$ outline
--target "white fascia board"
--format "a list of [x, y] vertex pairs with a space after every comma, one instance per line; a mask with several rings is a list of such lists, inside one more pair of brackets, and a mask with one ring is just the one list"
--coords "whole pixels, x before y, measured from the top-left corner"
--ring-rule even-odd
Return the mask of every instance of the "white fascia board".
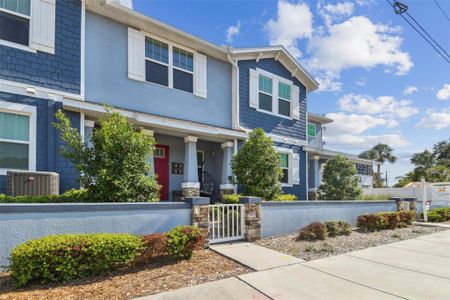
[[351, 161], [355, 163], [360, 163], [364, 164], [373, 165], [375, 161], [360, 158], [355, 155], [342, 152], [324, 149], [321, 149], [313, 147], [307, 146], [303, 146], [303, 150], [307, 152], [309, 152], [313, 155], [315, 154], [321, 156], [331, 157], [334, 156], [341, 155], [345, 157]]

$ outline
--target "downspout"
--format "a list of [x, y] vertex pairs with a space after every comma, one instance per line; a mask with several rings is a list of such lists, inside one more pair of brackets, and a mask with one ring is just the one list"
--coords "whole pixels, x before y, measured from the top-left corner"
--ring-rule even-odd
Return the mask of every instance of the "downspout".
[[[228, 51], [227, 58], [228, 60], [232, 65], [235, 71], [235, 79], [233, 83], [235, 87], [233, 92], [232, 99], [235, 105], [235, 120], [233, 125], [235, 129], [242, 130], [240, 131], [248, 132], [248, 130], [244, 128], [240, 125], [239, 110], [239, 68], [237, 62], [231, 58], [232, 48], [228, 46]], [[234, 152], [236, 155], [237, 151], [237, 140], [235, 140], [234, 145]]]

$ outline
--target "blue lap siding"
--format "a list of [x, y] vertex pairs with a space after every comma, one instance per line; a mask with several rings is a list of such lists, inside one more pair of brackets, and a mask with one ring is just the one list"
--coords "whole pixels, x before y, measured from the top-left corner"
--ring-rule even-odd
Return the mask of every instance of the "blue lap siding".
[[[306, 88], [297, 79], [292, 77], [290, 72], [280, 63], [273, 59], [262, 59], [257, 62], [254, 60], [247, 60], [239, 61], [239, 83], [240, 87], [239, 91], [240, 103], [240, 124], [245, 127], [251, 129], [259, 127], [264, 129], [268, 133], [304, 140], [306, 140]], [[291, 120], [261, 112], [249, 106], [249, 68], [255, 69], [258, 68], [287, 79], [293, 81], [294, 85], [299, 86], [300, 92], [299, 106], [300, 110], [300, 120]]]
[[[59, 132], [53, 126], [55, 112], [59, 109], [62, 109], [62, 104], [51, 100], [41, 99], [20, 95], [0, 92], [0, 101], [13, 102], [36, 107], [37, 113], [36, 140], [36, 171], [52, 171], [60, 174], [60, 192], [73, 188], [79, 188], [79, 173], [71, 162], [64, 158], [59, 152], [59, 148], [64, 144], [59, 137]], [[70, 118], [73, 127], [79, 129], [80, 123], [80, 118], [79, 113], [65, 111], [66, 115]], [[0, 193], [6, 193], [6, 176], [0, 176]]]
[[39, 51], [35, 53], [11, 47], [0, 45], [0, 79], [38, 86], [55, 90], [79, 94], [80, 92], [80, 66], [81, 32], [81, 0], [56, 0], [55, 55]]

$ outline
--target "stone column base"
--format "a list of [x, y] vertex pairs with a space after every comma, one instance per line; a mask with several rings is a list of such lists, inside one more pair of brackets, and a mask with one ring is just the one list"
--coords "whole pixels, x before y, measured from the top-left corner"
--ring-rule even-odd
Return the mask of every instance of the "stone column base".
[[182, 185], [182, 191], [183, 197], [187, 198], [198, 197], [200, 196], [200, 183], [196, 182], [183, 182]]
[[245, 235], [244, 237], [246, 241], [252, 242], [261, 238], [261, 198], [255, 197], [241, 197], [239, 203], [244, 204], [245, 216]]
[[197, 226], [205, 238], [205, 242], [203, 246], [206, 249], [209, 245], [209, 241], [208, 239], [209, 235], [208, 210], [208, 206], [210, 202], [210, 198], [201, 198], [203, 197], [191, 198], [189, 197], [185, 200], [190, 203], [191, 203], [192, 207], [191, 212], [191, 221], [193, 226]]

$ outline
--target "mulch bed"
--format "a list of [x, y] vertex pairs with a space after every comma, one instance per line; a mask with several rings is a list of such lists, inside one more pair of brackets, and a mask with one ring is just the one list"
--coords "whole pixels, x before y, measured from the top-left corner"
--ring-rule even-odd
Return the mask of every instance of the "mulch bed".
[[250, 272], [251, 270], [233, 261], [219, 255], [209, 250], [202, 250], [194, 253], [191, 260], [176, 261], [162, 260], [149, 264], [124, 268], [99, 276], [77, 280], [66, 284], [36, 285], [21, 289], [15, 289], [10, 281], [8, 273], [0, 273], [0, 299], [127, 299], [140, 296], [149, 295], [217, 280]]
[[293, 234], [275, 237], [266, 238], [255, 242], [256, 244], [306, 260], [312, 260], [342, 254], [367, 248], [400, 241], [413, 238], [424, 235], [446, 230], [445, 228], [413, 226], [392, 230], [386, 230], [378, 232], [369, 233], [365, 233], [357, 231], [353, 231], [351, 235], [347, 236], [340, 236], [320, 241], [308, 242], [310, 241], [297, 241], [297, 234]]

